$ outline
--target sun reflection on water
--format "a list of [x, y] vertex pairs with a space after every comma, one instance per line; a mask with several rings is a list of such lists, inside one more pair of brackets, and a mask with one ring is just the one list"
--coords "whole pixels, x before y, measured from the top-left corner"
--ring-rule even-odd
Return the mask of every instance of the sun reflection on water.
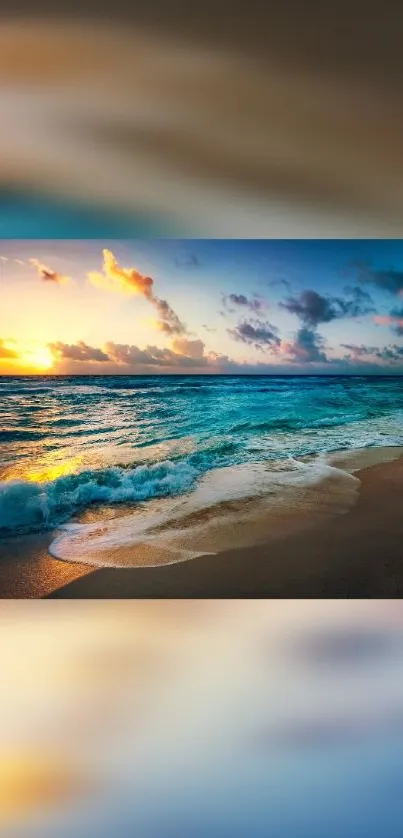
[[6, 481], [17, 480], [23, 480], [38, 483], [43, 483], [53, 481], [58, 478], [70, 475], [76, 473], [82, 464], [84, 459], [83, 455], [77, 455], [57, 462], [47, 462], [43, 460], [35, 466], [30, 465], [25, 467], [20, 465], [19, 469], [14, 469], [7, 473], [5, 477]]

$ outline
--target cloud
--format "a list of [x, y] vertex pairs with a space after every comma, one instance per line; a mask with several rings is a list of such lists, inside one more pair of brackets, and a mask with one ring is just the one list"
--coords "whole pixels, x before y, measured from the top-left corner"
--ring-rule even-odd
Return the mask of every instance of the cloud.
[[172, 340], [171, 348], [166, 347], [162, 349], [155, 346], [149, 345], [142, 349], [134, 345], [124, 344], [117, 344], [113, 342], [109, 342], [104, 346], [110, 360], [120, 365], [136, 367], [187, 368], [204, 368], [209, 367], [214, 371], [219, 371], [221, 365], [232, 365], [231, 361], [227, 356], [212, 352], [205, 352], [205, 346], [202, 340], [190, 340], [178, 337]]
[[350, 357], [354, 360], [357, 360], [368, 357], [374, 357], [378, 351], [378, 347], [363, 345], [364, 344], [359, 345], [355, 344], [344, 343], [340, 344], [341, 348], [347, 349], [349, 354], [348, 357]]
[[399, 295], [403, 295], [403, 271], [394, 268], [382, 269], [376, 269], [372, 268], [369, 262], [353, 262], [350, 266], [356, 269], [359, 281], [372, 284], [379, 288], [392, 294]]
[[290, 294], [291, 292], [291, 285], [289, 281], [287, 279], [283, 278], [279, 278], [268, 281], [269, 286], [274, 287], [283, 286]]
[[390, 315], [375, 315], [373, 319], [375, 324], [378, 325], [384, 326], [392, 324], [394, 321], [393, 317]]
[[57, 271], [55, 271], [36, 258], [31, 258], [27, 260], [2, 256], [0, 256], [0, 261], [4, 263], [18, 264], [19, 266], [34, 267], [36, 270], [38, 275], [42, 281], [62, 285], [69, 283], [71, 281], [70, 277], [62, 275]]
[[104, 290], [130, 294], [139, 294], [144, 296], [148, 299], [152, 298], [153, 292], [152, 290], [154, 282], [152, 278], [141, 274], [134, 268], [124, 268], [120, 267], [113, 253], [107, 249], [103, 249], [103, 273], [91, 271], [88, 276], [92, 284]]
[[108, 355], [99, 348], [92, 347], [86, 344], [82, 341], [79, 341], [75, 344], [65, 344], [61, 342], [50, 343], [48, 346], [54, 357], [59, 360], [70, 360], [80, 362], [86, 361], [97, 362], [105, 362], [110, 360]]
[[22, 266], [27, 265], [31, 264], [30, 263], [23, 260], [17, 258], [7, 257], [0, 255], [0, 261], [4, 263], [13, 263], [18, 264]]
[[342, 316], [353, 317], [358, 317], [367, 315], [375, 312], [375, 308], [374, 303], [369, 293], [358, 286], [347, 286], [344, 290], [345, 293], [350, 295], [350, 299], [335, 298], [335, 303], [339, 305]]
[[228, 295], [223, 295], [223, 302], [228, 311], [234, 311], [231, 306], [247, 309], [256, 314], [266, 307], [266, 303], [255, 294], [251, 299], [242, 294], [232, 293]]
[[403, 362], [403, 347], [395, 344], [384, 347], [382, 350], [379, 350], [376, 356], [384, 360], [395, 361], [399, 361]]
[[403, 334], [403, 307], [401, 308], [396, 308], [391, 311], [389, 315], [378, 315], [374, 316], [374, 323], [377, 325], [385, 326], [389, 325], [393, 327], [393, 331], [401, 337]]
[[110, 342], [105, 345], [105, 348], [108, 353], [110, 360], [122, 365], [131, 366], [172, 367], [197, 367], [206, 365], [204, 358], [195, 358], [177, 353], [168, 348], [161, 349], [155, 346], [149, 345], [142, 349], [134, 345], [122, 344], [117, 344]]
[[347, 289], [351, 299], [339, 297], [326, 297], [311, 289], [302, 291], [299, 297], [290, 297], [285, 301], [279, 303], [280, 307], [297, 316], [305, 326], [313, 328], [322, 323], [327, 323], [339, 318], [361, 316], [375, 311], [370, 295], [358, 287]]
[[281, 345], [281, 352], [294, 362], [305, 363], [320, 362], [327, 363], [328, 359], [323, 349], [323, 340], [320, 335], [312, 329], [303, 326], [297, 333], [293, 341], [284, 341]]
[[313, 290], [302, 291], [299, 297], [290, 297], [284, 302], [280, 302], [280, 307], [295, 315], [304, 323], [308, 326], [314, 327], [320, 323], [329, 322], [334, 319], [337, 315], [331, 301]]
[[119, 344], [112, 342], [105, 343], [105, 349], [110, 360], [120, 365], [131, 366], [170, 366], [175, 365], [175, 359], [171, 350], [167, 349], [160, 349], [154, 346], [147, 346], [144, 350], [135, 345], [125, 344]]
[[159, 315], [160, 319], [155, 322], [156, 328], [166, 334], [171, 335], [180, 335], [186, 333], [186, 328], [177, 315], [173, 310], [166, 300], [153, 296], [150, 300], [155, 307]]
[[[48, 282], [61, 285], [66, 284], [70, 281], [70, 278], [62, 275], [58, 272], [53, 270], [37, 259], [35, 258], [29, 259], [29, 264], [35, 267], [39, 276], [44, 282]], [[23, 261], [18, 260], [20, 265]]]
[[349, 344], [341, 344], [341, 347], [347, 349], [349, 354], [346, 357], [350, 358], [355, 361], [359, 361], [366, 362], [374, 358], [388, 363], [403, 362], [403, 347], [396, 344], [391, 345], [380, 348], [376, 346]]
[[97, 272], [90, 272], [87, 276], [93, 285], [104, 290], [120, 293], [141, 295], [153, 305], [157, 312], [159, 319], [154, 323], [157, 329], [168, 335], [178, 335], [186, 333], [186, 328], [167, 301], [156, 296], [154, 292], [154, 281], [151, 277], [143, 275], [134, 268], [126, 268], [119, 266], [115, 256], [109, 249], [103, 249], [103, 273]]
[[199, 267], [200, 263], [199, 259], [195, 253], [189, 253], [175, 258], [175, 265], [179, 267]]
[[190, 340], [185, 337], [175, 337], [171, 343], [172, 350], [176, 353], [182, 356], [187, 356], [194, 359], [199, 359], [204, 357], [205, 343], [199, 339]]
[[402, 337], [403, 333], [403, 307], [399, 308], [396, 308], [391, 311], [391, 317], [393, 321], [394, 325], [394, 329], [395, 333]]
[[276, 352], [280, 344], [280, 339], [277, 333], [276, 327], [267, 321], [254, 320], [256, 321], [244, 321], [238, 324], [235, 328], [227, 330], [230, 336], [237, 341], [253, 347], [260, 351], [264, 351], [268, 349]]
[[13, 359], [18, 358], [18, 352], [13, 348], [9, 346], [7, 342], [0, 338], [0, 358], [5, 359]]

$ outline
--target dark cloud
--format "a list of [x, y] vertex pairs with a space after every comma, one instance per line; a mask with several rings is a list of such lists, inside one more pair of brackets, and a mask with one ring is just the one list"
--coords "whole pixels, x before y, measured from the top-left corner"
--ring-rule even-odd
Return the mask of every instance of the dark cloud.
[[313, 327], [320, 323], [329, 322], [333, 320], [337, 317], [337, 313], [331, 300], [325, 297], [313, 290], [302, 291], [299, 297], [290, 297], [284, 302], [280, 302], [280, 307], [297, 316], [302, 322], [308, 326]]
[[257, 321], [244, 321], [240, 323], [233, 329], [227, 330], [231, 337], [235, 340], [254, 347], [260, 351], [264, 351], [270, 349], [276, 352], [280, 344], [280, 339], [277, 333], [276, 327], [267, 321]]
[[318, 362], [327, 363], [328, 359], [323, 349], [323, 340], [319, 334], [312, 329], [303, 326], [297, 333], [293, 341], [282, 343], [282, 352], [295, 362], [306, 363]]
[[374, 269], [369, 262], [363, 261], [351, 263], [351, 267], [356, 270], [359, 281], [372, 284], [381, 289], [396, 295], [403, 293], [403, 271], [391, 267], [387, 269]]
[[373, 359], [377, 359], [387, 363], [403, 362], [403, 347], [396, 344], [394, 344], [381, 348], [374, 346], [350, 344], [346, 344], [342, 343], [341, 347], [348, 350], [348, 357], [355, 361], [367, 362]]
[[71, 345], [60, 342], [50, 343], [49, 348], [56, 359], [63, 360], [69, 360], [81, 362], [87, 361], [96, 362], [105, 362], [110, 360], [108, 355], [100, 349], [86, 344], [82, 341], [80, 341]]
[[393, 329], [396, 334], [403, 337], [403, 305], [402, 307], [393, 309], [391, 312], [391, 318], [393, 318], [394, 325]]
[[354, 359], [370, 356], [374, 356], [378, 350], [378, 347], [370, 346], [361, 344], [361, 345], [354, 344], [348, 343], [342, 343], [340, 346], [348, 351]]
[[335, 298], [335, 304], [339, 306], [342, 313], [341, 316], [352, 317], [358, 317], [373, 313], [375, 313], [376, 309], [373, 301], [369, 293], [358, 286], [347, 286], [343, 291], [350, 296], [351, 299]]
[[18, 352], [15, 350], [11, 348], [6, 346], [4, 340], [0, 339], [0, 358], [7, 359], [13, 359], [18, 357]]
[[285, 301], [279, 303], [280, 307], [297, 316], [305, 326], [313, 328], [320, 324], [346, 317], [358, 317], [375, 311], [370, 295], [358, 287], [348, 289], [351, 298], [333, 297], [328, 297], [310, 289], [304, 291], [297, 297], [290, 297]]
[[241, 294], [232, 293], [223, 297], [223, 302], [228, 311], [234, 312], [235, 309], [232, 309], [231, 306], [250, 310], [252, 312], [257, 313], [263, 310], [266, 306], [265, 302], [256, 295], [250, 298], [241, 293]]
[[376, 356], [381, 359], [386, 361], [397, 362], [403, 362], [403, 347], [395, 344], [384, 347], [382, 350], [377, 350]]

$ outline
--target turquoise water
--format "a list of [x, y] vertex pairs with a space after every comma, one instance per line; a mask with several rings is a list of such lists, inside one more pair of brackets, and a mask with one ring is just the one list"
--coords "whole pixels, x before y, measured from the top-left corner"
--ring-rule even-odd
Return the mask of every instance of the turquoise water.
[[403, 445], [403, 377], [259, 377], [228, 376], [64, 377], [4, 377], [0, 379], [0, 533], [4, 536], [53, 528], [98, 503], [108, 507], [121, 503], [133, 505], [155, 498], [178, 496], [195, 488], [204, 474], [223, 467], [263, 463], [276, 471], [309, 455], [321, 455], [340, 450]]

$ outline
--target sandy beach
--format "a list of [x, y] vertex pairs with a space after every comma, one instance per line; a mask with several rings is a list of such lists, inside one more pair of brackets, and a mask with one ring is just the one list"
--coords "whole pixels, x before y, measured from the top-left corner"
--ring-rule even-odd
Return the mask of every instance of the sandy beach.
[[156, 567], [116, 568], [94, 569], [88, 566], [56, 560], [46, 552], [52, 535], [35, 536], [35, 555], [28, 560], [19, 547], [18, 539], [9, 540], [2, 548], [4, 555], [0, 563], [0, 586], [3, 597], [112, 598], [165, 597], [386, 597], [401, 596], [403, 591], [403, 576], [401, 540], [401, 492], [403, 488], [403, 460], [401, 456], [392, 462], [383, 462], [354, 472], [360, 481], [356, 503], [348, 512], [318, 520], [298, 515], [298, 509], [287, 520], [286, 530], [280, 526], [265, 543], [198, 557], [188, 561]]

